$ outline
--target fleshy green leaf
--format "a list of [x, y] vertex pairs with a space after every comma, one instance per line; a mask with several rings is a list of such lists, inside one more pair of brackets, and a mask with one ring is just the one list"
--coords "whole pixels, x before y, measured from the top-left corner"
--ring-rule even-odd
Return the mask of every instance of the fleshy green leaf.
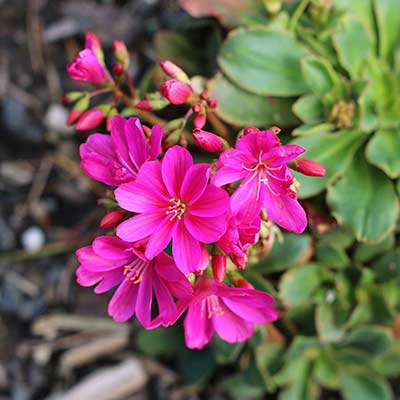
[[373, 375], [348, 373], [349, 372], [344, 372], [342, 378], [342, 391], [345, 400], [391, 400], [392, 398], [391, 391], [389, 385], [382, 377]]
[[287, 271], [283, 276], [280, 282], [280, 294], [284, 302], [289, 305], [298, 305], [309, 300], [312, 295], [319, 286], [322, 278], [320, 266], [315, 264], [306, 264]]
[[337, 77], [331, 65], [323, 59], [312, 57], [307, 57], [301, 61], [301, 65], [303, 78], [312, 92], [317, 95], [323, 95], [330, 91], [338, 81]]
[[376, 279], [380, 282], [386, 282], [391, 280], [400, 278], [400, 248], [396, 248], [396, 249], [386, 254], [376, 262], [373, 266], [373, 270], [375, 271]]
[[220, 67], [227, 76], [239, 86], [246, 90], [259, 95], [289, 97], [303, 94], [309, 91], [302, 79], [300, 62], [307, 55], [307, 51], [286, 31], [276, 31], [263, 28], [255, 28], [248, 30], [237, 30], [229, 35], [221, 50], [219, 60]]
[[222, 119], [230, 123], [241, 126], [249, 125], [266, 126], [277, 125], [281, 127], [291, 126], [299, 122], [292, 113], [291, 108], [293, 102], [291, 99], [271, 98], [261, 96], [242, 90], [223, 76], [220, 75], [210, 82], [211, 95], [218, 100], [218, 105], [216, 112]]
[[387, 252], [392, 249], [395, 243], [395, 239], [394, 234], [390, 234], [381, 241], [377, 243], [360, 243], [356, 248], [354, 254], [354, 258], [356, 261], [365, 262], [369, 261], [375, 257], [379, 255]]
[[397, 45], [400, 38], [400, 14], [398, 10], [399, 5], [398, 0], [374, 0], [375, 11], [379, 34], [378, 33], [379, 41], [379, 54], [387, 59], [389, 62], [392, 58], [394, 47]]
[[339, 177], [347, 167], [357, 149], [365, 139], [365, 135], [356, 132], [346, 131], [335, 134], [323, 134], [297, 138], [293, 141], [307, 150], [304, 157], [315, 160], [325, 167], [327, 172], [325, 177], [309, 177], [299, 174], [295, 174], [302, 187], [299, 192], [299, 198], [307, 198], [317, 194], [324, 190], [327, 185]]
[[396, 178], [400, 176], [400, 129], [393, 129], [391, 130], [378, 130], [369, 142], [366, 149], [366, 154], [368, 161], [380, 168], [392, 179]]
[[300, 98], [294, 103], [293, 107], [293, 111], [297, 117], [299, 117], [304, 123], [309, 124], [314, 124], [322, 122], [324, 118], [324, 108], [323, 104], [319, 98], [315, 96], [311, 95], [307, 95]]
[[345, 333], [345, 329], [339, 326], [336, 316], [334, 304], [330, 304], [323, 302], [317, 306], [315, 318], [316, 318], [316, 325], [319, 337], [322, 342], [336, 342], [342, 339]]
[[347, 336], [345, 343], [350, 346], [368, 353], [372, 355], [377, 355], [385, 353], [391, 346], [393, 342], [393, 338], [391, 334], [389, 329], [385, 328], [378, 327], [372, 326], [365, 326], [356, 329]]
[[364, 157], [363, 148], [356, 153], [343, 178], [328, 189], [328, 201], [331, 206], [332, 212], [340, 224], [350, 229], [359, 241], [379, 242], [384, 236], [394, 229], [398, 212], [398, 201], [391, 181], [379, 170], [367, 163]]
[[362, 69], [365, 63], [373, 53], [373, 44], [371, 38], [371, 36], [362, 23], [361, 23], [356, 19], [350, 18], [346, 18], [343, 22], [340, 30], [334, 35], [333, 40], [341, 65], [347, 70], [353, 79], [360, 78]]

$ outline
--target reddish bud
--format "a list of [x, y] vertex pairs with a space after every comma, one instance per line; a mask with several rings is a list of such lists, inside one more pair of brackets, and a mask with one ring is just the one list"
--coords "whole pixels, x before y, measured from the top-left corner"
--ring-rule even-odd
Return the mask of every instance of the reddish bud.
[[118, 225], [124, 218], [126, 214], [124, 211], [116, 210], [115, 210], [106, 214], [102, 219], [99, 224], [101, 228], [106, 229], [114, 227]]
[[254, 287], [251, 283], [246, 280], [242, 278], [241, 278], [236, 282], [236, 286], [240, 288], [253, 289], [254, 289]]
[[280, 128], [276, 126], [273, 126], [269, 129], [276, 135], [278, 135], [281, 131], [281, 129]]
[[143, 111], [152, 111], [152, 106], [147, 98], [143, 99], [136, 104], [135, 107], [136, 108]]
[[176, 79], [170, 79], [163, 83], [160, 89], [163, 96], [171, 103], [175, 105], [180, 105], [186, 103], [192, 94], [192, 89], [186, 84]]
[[197, 104], [199, 103], [195, 104], [192, 107], [192, 111], [195, 113], [199, 113], [202, 107], [201, 108], [201, 104]]
[[209, 152], [218, 153], [224, 150], [225, 144], [222, 138], [212, 133], [197, 128], [193, 130], [193, 136], [195, 144], [199, 147]]
[[75, 124], [80, 117], [81, 117], [84, 112], [85, 111], [73, 109], [69, 111], [67, 118], [67, 125], [71, 125]]
[[199, 114], [201, 113], [197, 114], [196, 114], [193, 121], [194, 123], [195, 128], [200, 129], [201, 129], [205, 126], [207, 119], [205, 114]]
[[251, 126], [246, 128], [245, 128], [243, 132], [243, 135], [246, 135], [258, 132], [260, 131], [257, 127], [253, 126]]
[[104, 113], [100, 110], [96, 109], [92, 109], [87, 111], [82, 115], [77, 123], [76, 128], [77, 131], [82, 132], [90, 130], [95, 128], [99, 125], [101, 124], [105, 117]]
[[123, 71], [126, 71], [129, 65], [129, 53], [124, 42], [122, 41], [115, 41], [113, 42], [113, 46], [114, 54], [116, 59], [121, 65]]
[[246, 268], [247, 258], [246, 256], [240, 256], [232, 255], [231, 258], [232, 262], [238, 267], [238, 269], [244, 270]]
[[[294, 159], [295, 168], [292, 169], [294, 169], [300, 173], [301, 173], [308, 176], [325, 176], [326, 174], [326, 170], [323, 166], [316, 162], [312, 160], [304, 158], [299, 158], [295, 160]], [[292, 167], [291, 165], [288, 166]]]
[[217, 100], [215, 99], [209, 99], [208, 103], [211, 108], [214, 109], [217, 107]]
[[201, 99], [206, 100], [210, 97], [209, 96], [208, 93], [203, 91], [200, 95]]
[[95, 33], [91, 32], [87, 32], [85, 36], [85, 48], [88, 48], [96, 52], [99, 50], [102, 50], [101, 44], [99, 39]]
[[189, 83], [189, 79], [187, 75], [182, 69], [172, 62], [168, 60], [160, 61], [160, 65], [163, 71], [169, 76], [183, 82], [188, 83]]
[[113, 68], [113, 72], [115, 76], [121, 76], [124, 71], [123, 66], [119, 63], [115, 63], [117, 64], [114, 64]]
[[219, 282], [223, 282], [226, 272], [226, 266], [227, 262], [226, 261], [226, 257], [223, 255], [218, 254], [214, 254], [212, 257], [212, 265], [213, 275], [215, 279]]

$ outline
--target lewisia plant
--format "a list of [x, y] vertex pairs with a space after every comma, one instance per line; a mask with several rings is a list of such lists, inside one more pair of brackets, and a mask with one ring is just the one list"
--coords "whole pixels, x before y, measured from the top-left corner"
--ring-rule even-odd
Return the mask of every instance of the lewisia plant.
[[[91, 244], [78, 250], [77, 255], [80, 264], [76, 274], [78, 283], [83, 286], [95, 286], [95, 294], [115, 290], [108, 307], [109, 316], [120, 323], [135, 316], [145, 329], [172, 325], [183, 316], [186, 344], [189, 348], [200, 349], [210, 342], [215, 332], [225, 341], [232, 343], [244, 341], [252, 336], [257, 325], [272, 323], [279, 315], [272, 296], [254, 288], [242, 275], [248, 264], [249, 251], [265, 246], [265, 241], [272, 241], [278, 226], [299, 234], [305, 230], [307, 223], [306, 213], [297, 198], [295, 179], [292, 170], [314, 176], [324, 176], [325, 169], [315, 162], [299, 157], [306, 150], [294, 144], [282, 144], [278, 136], [280, 130], [275, 127], [263, 131], [253, 127], [245, 128], [234, 145], [225, 128], [218, 132], [223, 125], [214, 112], [218, 103], [205, 92], [198, 93], [185, 72], [170, 61], [160, 62], [167, 79], [157, 91], [140, 98], [128, 74], [129, 54], [123, 42], [114, 42], [115, 63], [110, 74], [106, 66], [100, 42], [94, 33], [87, 33], [85, 47], [66, 69], [72, 79], [93, 84], [96, 88], [90, 92], [70, 92], [63, 100], [73, 106], [68, 121], [84, 128], [79, 131], [92, 130], [104, 121], [109, 134], [91, 133], [80, 147], [81, 167], [88, 176], [110, 187], [108, 203], [112, 209], [99, 223], [105, 234], [94, 239]], [[188, 109], [177, 125], [161, 118], [153, 112], [170, 105]], [[92, 98], [106, 94], [112, 95], [109, 103], [91, 106]], [[191, 151], [209, 153], [209, 162], [196, 162]], [[128, 106], [134, 116], [127, 118], [120, 115], [121, 106]], [[203, 129], [207, 123], [213, 132]], [[102, 118], [93, 118], [94, 113]]]

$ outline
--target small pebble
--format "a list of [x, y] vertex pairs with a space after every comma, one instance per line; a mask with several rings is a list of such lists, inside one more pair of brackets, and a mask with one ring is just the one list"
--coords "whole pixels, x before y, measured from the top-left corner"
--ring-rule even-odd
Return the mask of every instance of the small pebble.
[[22, 233], [21, 240], [22, 245], [24, 249], [28, 252], [33, 253], [38, 251], [42, 248], [45, 243], [45, 236], [43, 231], [39, 227], [35, 226], [31, 226], [26, 230]]

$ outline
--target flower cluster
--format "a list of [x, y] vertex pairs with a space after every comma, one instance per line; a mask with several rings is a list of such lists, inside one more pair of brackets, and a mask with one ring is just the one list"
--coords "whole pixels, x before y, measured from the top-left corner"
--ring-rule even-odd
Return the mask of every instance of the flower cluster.
[[[215, 330], [221, 338], [230, 343], [247, 340], [253, 333], [255, 325], [273, 322], [278, 316], [273, 297], [256, 289], [243, 278], [240, 271], [247, 267], [249, 250], [261, 242], [260, 231], [273, 223], [299, 234], [306, 228], [307, 220], [304, 210], [298, 201], [292, 169], [311, 175], [322, 175], [326, 172], [321, 166], [309, 160], [297, 158], [306, 150], [297, 145], [280, 143], [276, 130], [245, 129], [233, 148], [219, 135], [202, 130], [207, 121], [206, 114], [217, 105], [206, 93], [196, 93], [187, 75], [171, 61], [161, 63], [162, 70], [170, 77], [160, 88], [160, 92], [171, 105], [191, 105], [178, 134], [182, 135], [188, 118], [193, 113], [193, 142], [206, 151], [220, 153], [219, 158], [208, 163], [196, 163], [186, 146], [186, 140], [171, 146], [170, 137], [161, 126], [155, 125], [150, 129], [136, 117], [127, 119], [119, 115], [109, 116], [108, 128], [111, 134], [93, 133], [80, 148], [81, 165], [86, 174], [92, 178], [112, 187], [116, 208], [102, 219], [100, 226], [105, 229], [115, 229], [106, 236], [97, 237], [92, 244], [76, 251], [80, 264], [77, 272], [78, 283], [84, 286], [95, 286], [95, 293], [101, 293], [116, 288], [108, 307], [109, 315], [117, 321], [125, 321], [135, 316], [144, 328], [151, 329], [160, 326], [171, 326], [186, 312], [184, 324], [187, 347], [200, 349], [210, 341]], [[99, 41], [91, 34], [86, 37], [86, 49], [82, 51], [67, 69], [73, 79], [108, 86], [120, 94], [120, 88], [115, 89], [115, 82], [105, 70]], [[126, 48], [119, 42], [115, 45], [121, 68], [126, 68]], [[137, 110], [148, 112], [153, 108], [146, 98], [137, 103]]]

